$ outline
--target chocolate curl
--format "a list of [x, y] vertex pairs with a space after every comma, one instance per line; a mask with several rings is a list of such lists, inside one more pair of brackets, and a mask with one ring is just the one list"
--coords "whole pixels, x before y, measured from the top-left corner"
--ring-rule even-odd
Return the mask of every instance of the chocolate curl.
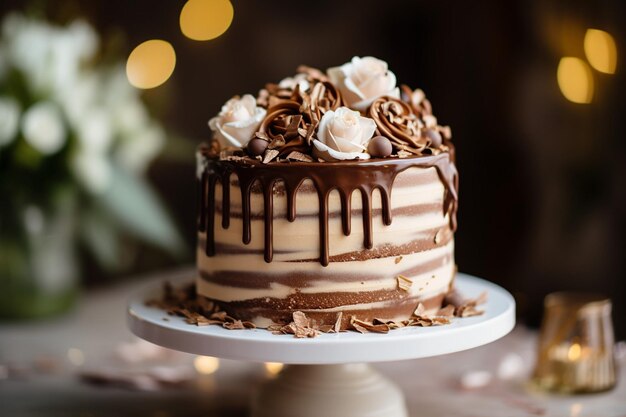
[[401, 100], [386, 95], [375, 100], [371, 105], [368, 111], [368, 116], [375, 121], [377, 128], [379, 134], [388, 138], [392, 143], [396, 151], [405, 151], [418, 156], [427, 145], [427, 140], [421, 136], [421, 123], [407, 103]]

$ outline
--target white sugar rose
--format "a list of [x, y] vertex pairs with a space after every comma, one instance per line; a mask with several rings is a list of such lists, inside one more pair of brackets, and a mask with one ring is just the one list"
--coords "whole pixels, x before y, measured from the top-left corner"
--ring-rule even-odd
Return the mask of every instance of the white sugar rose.
[[327, 161], [358, 159], [369, 159], [369, 155], [366, 151], [368, 142], [374, 134], [376, 127], [374, 120], [361, 116], [359, 112], [350, 109], [346, 107], [340, 107], [334, 111], [329, 109], [322, 117], [318, 128], [317, 139], [313, 141], [314, 151], [317, 156]]
[[266, 109], [256, 106], [256, 100], [251, 94], [246, 94], [241, 98], [235, 97], [227, 101], [222, 108], [218, 116], [212, 118], [209, 122], [209, 126], [222, 147], [230, 146], [239, 147], [245, 147], [259, 127], [266, 114]]
[[350, 63], [346, 63], [340, 67], [334, 67], [327, 70], [328, 76], [331, 82], [337, 85], [343, 97], [345, 103], [350, 107], [360, 111], [365, 111], [376, 98], [387, 95], [395, 98], [399, 98], [400, 94], [399, 90], [396, 86], [396, 78], [393, 72], [389, 71], [387, 63], [373, 57], [353, 57]]

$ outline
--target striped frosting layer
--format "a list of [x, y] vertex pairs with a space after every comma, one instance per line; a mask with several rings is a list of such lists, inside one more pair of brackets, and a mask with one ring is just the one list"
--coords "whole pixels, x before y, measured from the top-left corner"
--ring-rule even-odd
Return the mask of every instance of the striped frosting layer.
[[[274, 253], [272, 263], [265, 263], [263, 256], [264, 238], [263, 195], [254, 189], [251, 195], [251, 240], [248, 245], [242, 244], [241, 193], [235, 175], [230, 179], [231, 220], [229, 229], [221, 228], [221, 184], [216, 185], [215, 256], [207, 257], [204, 252], [205, 233], [198, 233], [198, 292], [221, 303], [226, 310], [262, 325], [279, 316], [298, 310], [336, 315], [337, 311], [352, 312], [359, 318], [368, 311], [376, 311], [381, 319], [409, 315], [420, 301], [440, 299], [448, 290], [454, 273], [454, 244], [449, 219], [443, 212], [444, 188], [435, 169], [414, 167], [398, 174], [391, 195], [392, 224], [388, 226], [383, 225], [380, 194], [374, 190], [372, 204], [374, 247], [367, 251], [363, 246], [364, 235], [361, 213], [361, 197], [358, 190], [352, 196], [351, 234], [345, 237], [342, 229], [339, 196], [333, 191], [329, 198], [329, 265], [325, 267], [319, 264], [318, 194], [312, 184], [305, 182], [299, 190], [296, 199], [297, 218], [293, 223], [287, 220], [287, 201], [281, 184], [276, 185], [274, 191], [273, 241]], [[403, 275], [413, 281], [409, 289], [398, 289], [398, 275]]]

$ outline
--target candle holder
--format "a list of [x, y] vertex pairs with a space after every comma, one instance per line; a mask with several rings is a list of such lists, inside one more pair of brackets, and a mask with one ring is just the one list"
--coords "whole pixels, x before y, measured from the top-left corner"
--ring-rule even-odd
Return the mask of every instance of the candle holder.
[[538, 350], [538, 359], [533, 378], [534, 385], [542, 390], [569, 394], [598, 392], [612, 389], [616, 383], [616, 373], [614, 355], [614, 335], [611, 317], [611, 300], [603, 296], [580, 293], [561, 292], [548, 295], [544, 303], [544, 316], [541, 328]]

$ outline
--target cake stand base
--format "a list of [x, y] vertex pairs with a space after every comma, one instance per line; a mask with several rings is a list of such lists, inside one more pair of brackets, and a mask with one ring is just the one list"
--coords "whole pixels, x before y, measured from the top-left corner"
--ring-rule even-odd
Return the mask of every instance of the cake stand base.
[[262, 386], [253, 399], [251, 417], [407, 417], [407, 412], [402, 391], [390, 381], [366, 364], [340, 364], [336, 365], [292, 365], [287, 367], [272, 380]]
[[168, 316], [165, 311], [146, 305], [145, 301], [161, 296], [161, 283], [153, 283], [130, 299], [127, 315], [129, 326], [133, 333], [153, 343], [173, 349], [191, 353], [240, 360], [292, 364], [272, 380], [264, 384], [253, 399], [252, 417], [408, 417], [402, 393], [395, 385], [364, 363], [423, 358], [441, 355], [478, 347], [494, 341], [506, 335], [515, 325], [515, 303], [513, 297], [505, 290], [487, 281], [459, 273], [454, 284], [466, 297], [476, 297], [485, 291], [489, 294], [483, 315], [455, 320], [447, 326], [413, 327], [394, 330], [387, 334], [344, 332], [333, 334], [323, 334], [316, 338], [298, 339], [288, 335], [278, 336], [262, 329], [231, 331], [218, 326], [191, 326], [182, 317]]

